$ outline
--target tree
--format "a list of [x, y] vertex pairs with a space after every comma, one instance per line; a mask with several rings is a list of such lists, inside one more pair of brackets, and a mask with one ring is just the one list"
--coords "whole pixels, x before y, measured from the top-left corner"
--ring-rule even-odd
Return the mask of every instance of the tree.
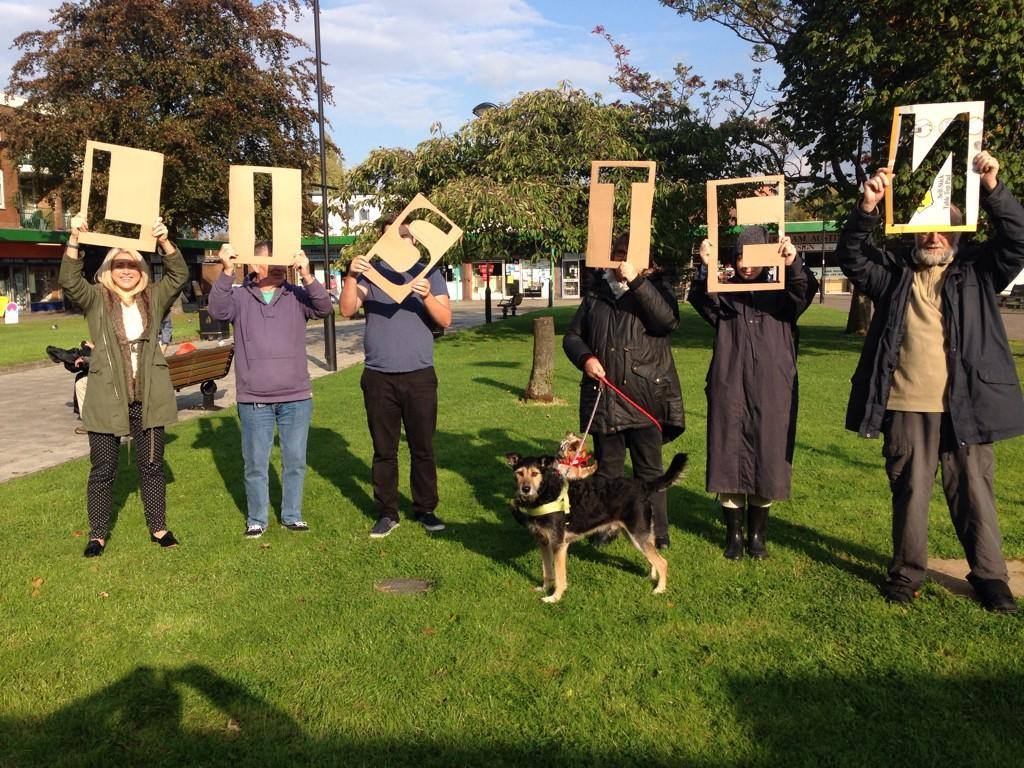
[[755, 69], [750, 79], [741, 74], [709, 84], [688, 65], [676, 63], [671, 80], [660, 79], [635, 67], [630, 60], [631, 52], [600, 25], [592, 31], [607, 40], [616, 58], [616, 73], [609, 79], [633, 100], [614, 103], [631, 111], [630, 130], [642, 157], [657, 161], [659, 181], [654, 210], [654, 234], [660, 246], [659, 261], [685, 267], [689, 266], [696, 225], [704, 222], [706, 207], [706, 180], [768, 174], [792, 174], [790, 141], [761, 96], [761, 71]]
[[[587, 228], [587, 192], [592, 159], [637, 159], [637, 150], [627, 137], [627, 114], [565, 84], [558, 88], [525, 93], [508, 104], [492, 109], [448, 135], [435, 129], [435, 135], [412, 151], [398, 148], [375, 149], [363, 163], [351, 170], [348, 180], [350, 193], [370, 195], [382, 212], [397, 212], [420, 191], [466, 231], [464, 250], [451, 256], [548, 254], [551, 250], [580, 251], [585, 248]], [[367, 233], [366, 240], [355, 243], [353, 253], [365, 248], [375, 233]]]
[[985, 146], [1003, 162], [1002, 176], [1008, 180], [1024, 177], [1024, 154], [1020, 153], [1024, 128], [1024, 24], [1018, 0], [835, 0], [827, 3], [812, 0], [660, 0], [663, 4], [699, 21], [708, 20], [726, 26], [754, 45], [755, 57], [776, 60], [785, 72], [776, 111], [812, 169], [827, 167], [831, 173], [807, 173], [798, 180], [811, 186], [808, 204], [815, 204], [823, 217], [845, 216], [870, 172], [886, 161], [893, 106], [907, 104], [985, 99], [986, 103]]
[[235, 164], [299, 167], [312, 179], [317, 146], [315, 111], [309, 108], [316, 82], [312, 60], [301, 56], [306, 47], [300, 39], [283, 30], [288, 20], [299, 17], [304, 4], [298, 0], [165, 0], [88, 0], [62, 3], [52, 14], [52, 29], [23, 33], [13, 43], [23, 54], [12, 70], [7, 91], [27, 98], [24, 107], [0, 117], [0, 125], [15, 155], [30, 154], [35, 165], [49, 169], [53, 190], [72, 200], [79, 194], [82, 154], [88, 138], [165, 153], [162, 210], [173, 230], [222, 227], [226, 221], [228, 165]]
[[550, 403], [554, 400], [553, 383], [555, 339], [554, 319], [550, 315], [533, 319], [534, 350], [533, 355], [533, 364], [528, 385], [524, 394], [524, 400]]

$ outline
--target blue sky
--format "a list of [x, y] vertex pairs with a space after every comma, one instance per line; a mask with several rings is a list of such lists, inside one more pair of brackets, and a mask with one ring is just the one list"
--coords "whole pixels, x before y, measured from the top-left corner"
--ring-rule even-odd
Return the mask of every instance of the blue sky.
[[[598, 1], [574, 0], [320, 0], [326, 78], [334, 87], [334, 105], [328, 107], [329, 130], [351, 164], [361, 161], [374, 146], [413, 146], [430, 135], [430, 126], [438, 121], [445, 130], [453, 130], [471, 117], [472, 107], [482, 101], [505, 102], [524, 91], [553, 86], [561, 79], [613, 99], [619, 92], [608, 82], [615, 60], [606, 42], [590, 32], [599, 23], [632, 50], [635, 65], [665, 76], [677, 61], [684, 61], [709, 81], [753, 68], [747, 44], [714, 23], [695, 24], [651, 0]], [[0, 47], [0, 65], [6, 70], [16, 58], [9, 42], [23, 30], [45, 27], [55, 0], [23, 0], [19, 2], [0, 1], [0, 18], [4, 18], [6, 44]], [[292, 30], [313, 44], [313, 26], [308, 14]]]
[[668, 74], [677, 60], [688, 63], [709, 80], [752, 69], [748, 46], [730, 31], [711, 23], [695, 24], [652, 0], [601, 2], [568, 0], [322, 0], [324, 58], [330, 65], [328, 78], [335, 88], [335, 105], [329, 110], [332, 132], [350, 163], [359, 162], [375, 146], [412, 146], [428, 137], [431, 124], [439, 121], [445, 130], [453, 130], [471, 117], [472, 107], [482, 101], [505, 102], [524, 91], [553, 86], [561, 79], [614, 99], [619, 91], [607, 81], [615, 62], [607, 42], [590, 32], [599, 23], [632, 50], [635, 64], [655, 73]]

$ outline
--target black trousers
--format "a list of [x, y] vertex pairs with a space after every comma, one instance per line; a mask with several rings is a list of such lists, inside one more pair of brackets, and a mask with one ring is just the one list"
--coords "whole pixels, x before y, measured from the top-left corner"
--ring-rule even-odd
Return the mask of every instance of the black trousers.
[[433, 445], [437, 416], [437, 378], [433, 367], [406, 373], [386, 373], [365, 369], [361, 379], [368, 424], [374, 451], [372, 466], [373, 491], [379, 517], [398, 519], [398, 449], [401, 429], [404, 425], [411, 458], [410, 482], [413, 500], [413, 514], [417, 517], [434, 511], [438, 504], [437, 477]]
[[889, 411], [885, 418], [883, 453], [892, 494], [893, 516], [892, 526], [893, 558], [889, 568], [889, 578], [917, 588], [924, 580], [927, 569], [928, 545], [928, 513], [937, 467], [941, 467], [943, 489], [953, 524], [971, 569], [968, 579], [993, 579], [1006, 581], [1008, 576], [1004, 559], [994, 497], [994, 456], [991, 444], [960, 445], [956, 439], [948, 414]]
[[[663, 475], [662, 448], [661, 432], [653, 425], [646, 428], [625, 430], [610, 434], [594, 434], [595, 450], [595, 458], [598, 463], [598, 474], [608, 478], [614, 478], [624, 476], [625, 458], [628, 449], [635, 477], [645, 480], [655, 480]], [[667, 510], [667, 493], [663, 491], [652, 495], [653, 519], [655, 536], [663, 537], [668, 535]]]
[[[165, 529], [165, 490], [166, 486], [163, 457], [164, 447], [164, 427], [142, 429], [142, 403], [134, 402], [129, 405], [129, 423], [139, 478], [140, 490], [146, 522], [151, 533]], [[90, 457], [92, 465], [87, 488], [87, 500], [90, 529], [89, 538], [106, 540], [108, 536], [112, 504], [112, 487], [117, 474], [121, 438], [112, 434], [89, 432]]]

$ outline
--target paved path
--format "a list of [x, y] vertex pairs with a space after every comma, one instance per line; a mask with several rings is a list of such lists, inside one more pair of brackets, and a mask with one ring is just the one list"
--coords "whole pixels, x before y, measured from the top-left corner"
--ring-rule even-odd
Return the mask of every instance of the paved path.
[[[0, 375], [0, 482], [42, 470], [88, 454], [88, 436], [73, 434], [78, 422], [72, 411], [72, 377], [61, 365], [50, 365]], [[343, 369], [363, 361], [363, 332], [366, 325], [361, 321], [339, 321], [336, 326], [338, 369]], [[311, 323], [307, 331], [307, 358], [311, 378], [318, 378], [329, 373], [324, 363], [323, 323]], [[453, 324], [449, 334], [484, 322], [483, 301], [453, 302]], [[197, 386], [178, 394], [179, 419], [189, 419], [203, 412], [186, 409], [203, 402]], [[234, 404], [234, 372], [219, 381], [215, 401], [218, 406], [226, 407]], [[546, 301], [526, 300], [519, 311], [524, 313], [546, 307]], [[494, 302], [494, 317], [500, 322], [501, 314]]]

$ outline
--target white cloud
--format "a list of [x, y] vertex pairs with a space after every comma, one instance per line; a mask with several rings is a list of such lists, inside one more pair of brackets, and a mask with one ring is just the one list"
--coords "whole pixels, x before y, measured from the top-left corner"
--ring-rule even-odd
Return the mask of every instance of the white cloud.
[[[607, 91], [612, 64], [608, 48], [582, 28], [569, 28], [551, 23], [524, 0], [438, 0], [428, 3], [415, 0], [344, 0], [321, 8], [321, 33], [325, 60], [329, 65], [324, 77], [333, 85], [335, 100], [348, 123], [368, 125], [385, 125], [425, 131], [436, 120], [451, 129], [469, 117], [466, 104], [481, 100], [506, 101], [525, 90], [554, 86], [559, 80], [570, 80], [578, 87]], [[312, 44], [312, 19], [306, 16], [295, 31]]]
[[44, 29], [50, 26], [49, 21], [52, 14], [47, 3], [25, 1], [27, 2], [0, 2], [0, 19], [3, 19], [3, 36], [0, 40], [0, 91], [6, 86], [11, 68], [20, 57], [21, 52], [11, 47], [15, 38], [26, 31]]

